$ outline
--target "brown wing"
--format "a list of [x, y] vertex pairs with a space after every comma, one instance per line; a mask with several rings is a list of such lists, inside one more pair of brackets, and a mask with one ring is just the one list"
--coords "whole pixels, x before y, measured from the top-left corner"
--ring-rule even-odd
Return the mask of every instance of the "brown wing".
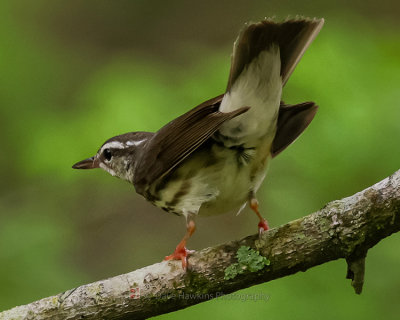
[[169, 123], [156, 132], [146, 145], [141, 156], [138, 160], [134, 176], [134, 184], [137, 192], [141, 194], [145, 191], [146, 187], [150, 185], [156, 180], [173, 169], [217, 131], [222, 123], [239, 115], [247, 111], [250, 107], [244, 107], [229, 113], [222, 113], [218, 111], [223, 95], [221, 95], [205, 102]]
[[298, 138], [300, 134], [304, 131], [313, 119], [317, 111], [318, 107], [314, 102], [307, 102], [295, 105], [285, 105], [282, 101], [281, 104], [278, 119], [277, 127], [277, 131], [275, 137], [273, 141], [272, 152], [271, 152], [273, 157], [277, 156], [281, 152], [285, 149]]

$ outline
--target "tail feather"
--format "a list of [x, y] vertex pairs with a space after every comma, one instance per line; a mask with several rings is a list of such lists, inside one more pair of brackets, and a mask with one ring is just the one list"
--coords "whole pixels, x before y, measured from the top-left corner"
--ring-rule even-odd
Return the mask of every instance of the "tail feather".
[[324, 19], [320, 19], [298, 18], [300, 19], [289, 20], [279, 23], [274, 22], [270, 19], [257, 23], [246, 26], [241, 32], [234, 45], [230, 76], [228, 82], [227, 92], [229, 91], [236, 80], [245, 68], [248, 65], [262, 52], [268, 50], [274, 44], [278, 45], [280, 53], [282, 85], [285, 85], [288, 79], [307, 48], [318, 34], [324, 23]]
[[323, 25], [324, 20], [302, 18], [278, 23], [268, 20], [246, 26], [239, 36], [234, 45], [231, 68], [227, 91], [222, 99], [219, 110], [224, 113], [231, 112], [244, 106], [252, 107], [242, 116], [225, 122], [219, 129], [219, 137], [227, 147], [239, 145], [249, 148], [256, 146], [262, 137], [265, 145], [272, 143], [277, 129], [277, 121], [280, 116], [279, 112], [282, 89], [302, 56]]

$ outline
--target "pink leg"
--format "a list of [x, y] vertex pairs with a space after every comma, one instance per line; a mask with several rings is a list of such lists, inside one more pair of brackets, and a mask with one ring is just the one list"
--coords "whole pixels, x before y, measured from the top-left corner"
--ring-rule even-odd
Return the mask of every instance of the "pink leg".
[[195, 224], [194, 222], [191, 218], [187, 223], [187, 230], [185, 235], [181, 241], [180, 241], [175, 250], [171, 255], [167, 256], [166, 256], [164, 260], [181, 260], [182, 262], [182, 268], [185, 270], [187, 266], [187, 256], [194, 251], [186, 249], [186, 244], [187, 240], [191, 237], [195, 230]]
[[252, 196], [249, 201], [250, 207], [257, 215], [260, 221], [259, 220], [258, 226], [259, 230], [259, 234], [261, 234], [263, 232], [268, 230], [269, 228], [267, 221], [267, 220], [264, 219], [259, 212], [259, 204], [257, 199], [253, 196]]

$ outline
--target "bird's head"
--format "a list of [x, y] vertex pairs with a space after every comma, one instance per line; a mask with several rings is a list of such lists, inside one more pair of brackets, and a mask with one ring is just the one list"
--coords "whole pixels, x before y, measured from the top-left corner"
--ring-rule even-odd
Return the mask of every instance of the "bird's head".
[[147, 132], [132, 132], [108, 139], [100, 148], [94, 156], [81, 161], [73, 165], [72, 168], [77, 169], [89, 169], [100, 168], [106, 171], [112, 175], [131, 182], [133, 181], [134, 166], [138, 157], [152, 134]]

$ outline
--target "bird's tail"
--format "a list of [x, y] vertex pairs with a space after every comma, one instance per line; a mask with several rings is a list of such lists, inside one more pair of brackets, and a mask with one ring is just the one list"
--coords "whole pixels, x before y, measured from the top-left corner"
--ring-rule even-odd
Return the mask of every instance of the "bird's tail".
[[323, 19], [316, 19], [301, 18], [277, 23], [271, 20], [265, 20], [258, 23], [247, 25], [240, 33], [234, 45], [230, 74], [227, 89], [220, 106], [220, 112], [231, 112], [246, 105], [251, 109], [240, 117], [231, 120], [223, 124], [218, 133], [220, 138], [226, 146], [239, 145], [246, 147], [253, 147], [261, 137], [270, 137], [271, 143], [275, 134], [281, 98], [282, 89], [297, 64], [307, 48], [316, 36], [324, 23]]
[[228, 92], [236, 80], [245, 68], [264, 51], [268, 51], [275, 43], [279, 48], [281, 65], [280, 74], [284, 86], [303, 55], [305, 51], [318, 34], [324, 23], [324, 19], [319, 19], [299, 18], [278, 23], [270, 19], [265, 20], [254, 24], [247, 25], [241, 32], [235, 42], [232, 58], [231, 70], [227, 90]]

